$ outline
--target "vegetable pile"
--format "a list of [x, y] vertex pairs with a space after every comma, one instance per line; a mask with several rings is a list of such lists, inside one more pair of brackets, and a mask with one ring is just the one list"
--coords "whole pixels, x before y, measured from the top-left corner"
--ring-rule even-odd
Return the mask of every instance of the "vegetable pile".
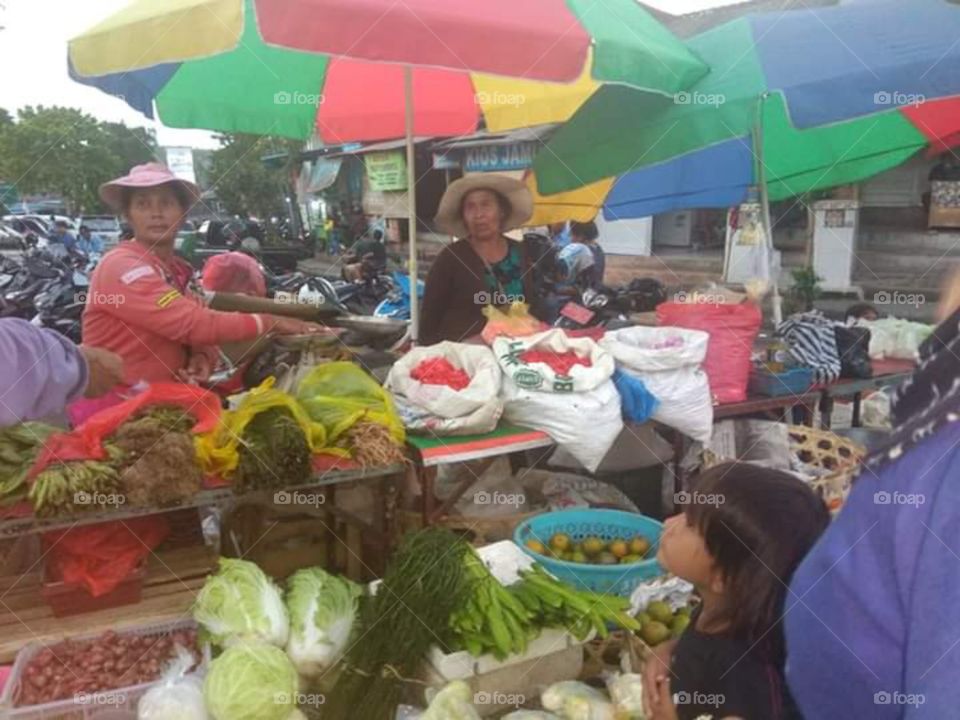
[[376, 595], [366, 600], [361, 607], [360, 640], [347, 651], [344, 670], [324, 708], [324, 718], [328, 720], [353, 720], [357, 718], [392, 718], [404, 692], [405, 681], [417, 675], [424, 657], [436, 638], [429, 628], [447, 628], [451, 615], [468, 600], [469, 586], [465, 572], [464, 556], [470, 545], [447, 529], [429, 528], [406, 537], [389, 564]]
[[330, 575], [320, 568], [307, 568], [294, 573], [288, 580], [288, 589], [286, 601], [290, 616], [290, 631], [287, 652], [302, 677], [316, 677], [333, 667], [341, 658], [353, 633], [358, 606], [358, 599], [362, 593], [361, 587], [346, 579]]
[[244, 429], [239, 450], [239, 461], [234, 477], [234, 485], [241, 490], [254, 490], [302, 484], [309, 482], [311, 474], [311, 452], [301, 427], [288, 409], [281, 407], [272, 407], [257, 414]]
[[527, 364], [542, 363], [547, 365], [558, 375], [567, 376], [575, 365], [580, 365], [587, 367], [592, 367], [592, 359], [580, 357], [573, 350], [562, 353], [532, 349], [528, 349], [520, 355], [520, 360]]
[[471, 593], [465, 605], [450, 617], [450, 643], [453, 647], [466, 649], [474, 657], [490, 652], [499, 660], [525, 652], [529, 641], [536, 638], [542, 628], [564, 628], [583, 641], [593, 629], [602, 637], [608, 637], [608, 623], [632, 630], [639, 630], [640, 624], [628, 614], [629, 599], [576, 589], [552, 577], [538, 565], [533, 565], [531, 571], [520, 571], [521, 581], [505, 588], [493, 575], [471, 547], [465, 558], [465, 569], [471, 585]]
[[365, 421], [359, 421], [345, 431], [337, 445], [348, 450], [355, 461], [362, 467], [383, 467], [395, 464], [405, 463], [407, 459], [400, 444], [396, 441], [387, 427], [377, 422]]
[[280, 590], [266, 574], [253, 562], [220, 557], [218, 573], [208, 578], [197, 598], [193, 610], [193, 616], [216, 645], [227, 646], [257, 640], [280, 647], [285, 647], [289, 634], [289, 619]]
[[43, 517], [75, 514], [79, 512], [100, 510], [107, 505], [108, 499], [120, 497], [122, 493], [120, 477], [115, 464], [122, 456], [122, 451], [112, 445], [104, 445], [109, 458], [104, 461], [89, 460], [51, 464], [34, 478], [28, 494], [37, 515]]
[[454, 366], [447, 358], [440, 356], [423, 359], [410, 373], [413, 379], [427, 385], [442, 385], [460, 391], [469, 386], [471, 381], [469, 375], [463, 370]]
[[543, 627], [564, 627], [581, 640], [585, 639], [593, 628], [602, 639], [608, 636], [608, 623], [633, 631], [639, 630], [640, 625], [628, 612], [630, 605], [629, 598], [598, 593], [588, 590], [578, 590], [552, 577], [535, 563], [530, 570], [520, 572], [521, 581], [509, 587], [516, 597], [539, 621]]
[[27, 665], [15, 696], [18, 707], [71, 699], [80, 694], [91, 694], [110, 691], [157, 679], [168, 661], [177, 655], [178, 645], [191, 653], [196, 664], [200, 659], [195, 630], [183, 630], [163, 635], [119, 635], [111, 630], [90, 641], [65, 641], [39, 651]]
[[28, 422], [0, 429], [0, 505], [13, 504], [25, 498], [27, 493], [26, 480], [29, 470], [40, 451], [45, 439], [58, 430], [51, 426], [35, 422]]
[[271, 645], [254, 640], [242, 642], [228, 649], [211, 663], [204, 685], [204, 695], [208, 711], [214, 720], [291, 720], [301, 716], [295, 707], [298, 690], [298, 676], [294, 665], [283, 651]]
[[136, 506], [166, 505], [179, 502], [191, 497], [201, 489], [203, 479], [190, 432], [195, 422], [194, 418], [179, 407], [158, 405], [138, 415], [121, 425], [112, 436], [111, 443], [123, 452], [119, 465], [120, 479], [126, 502]]

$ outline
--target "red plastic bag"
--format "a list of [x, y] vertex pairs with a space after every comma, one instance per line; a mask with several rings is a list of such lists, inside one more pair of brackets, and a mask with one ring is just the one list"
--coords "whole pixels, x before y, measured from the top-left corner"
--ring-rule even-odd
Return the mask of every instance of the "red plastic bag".
[[220, 399], [214, 394], [196, 386], [177, 383], [154, 383], [141, 393], [121, 403], [97, 412], [72, 432], [53, 435], [44, 443], [44, 448], [35, 461], [27, 478], [31, 480], [51, 463], [91, 459], [98, 460], [106, 457], [101, 441], [110, 435], [128, 419], [144, 408], [154, 405], [177, 405], [195, 417], [197, 421], [192, 431], [197, 435], [216, 429], [221, 411]]
[[170, 529], [168, 522], [162, 514], [148, 517], [124, 520], [74, 528], [44, 534], [44, 542], [49, 549], [47, 556], [53, 570], [53, 576], [59, 578], [68, 583], [80, 584], [87, 588], [93, 597], [98, 597], [114, 589], [135, 570], [144, 559], [168, 536]]
[[206, 261], [203, 268], [201, 282], [204, 289], [213, 292], [234, 293], [266, 298], [267, 291], [264, 276], [256, 260], [241, 252], [231, 252], [213, 256]]
[[669, 303], [660, 304], [656, 309], [657, 324], [661, 326], [671, 326], [704, 331], [711, 335], [703, 367], [708, 377], [715, 405], [746, 401], [751, 364], [752, 349], [762, 321], [761, 311], [755, 304], [748, 302], [736, 304]]

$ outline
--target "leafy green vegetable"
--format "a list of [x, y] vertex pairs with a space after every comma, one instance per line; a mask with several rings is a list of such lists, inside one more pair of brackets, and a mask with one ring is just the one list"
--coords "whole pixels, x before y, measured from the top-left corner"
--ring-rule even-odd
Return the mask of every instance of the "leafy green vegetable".
[[281, 647], [285, 646], [289, 633], [289, 620], [280, 590], [256, 564], [242, 560], [220, 558], [218, 573], [208, 578], [197, 598], [193, 610], [193, 617], [210, 635], [216, 645], [229, 646], [239, 641], [257, 639]]
[[302, 676], [309, 677], [319, 675], [336, 664], [341, 658], [351, 637], [357, 613], [358, 597], [363, 593], [360, 587], [347, 579], [330, 575], [320, 568], [308, 568], [296, 572], [288, 581], [287, 605], [291, 623], [287, 652]]
[[211, 663], [204, 685], [204, 696], [207, 708], [214, 720], [289, 720], [296, 712], [295, 704], [298, 691], [298, 677], [295, 667], [283, 651], [271, 645], [257, 641], [243, 641], [229, 648]]

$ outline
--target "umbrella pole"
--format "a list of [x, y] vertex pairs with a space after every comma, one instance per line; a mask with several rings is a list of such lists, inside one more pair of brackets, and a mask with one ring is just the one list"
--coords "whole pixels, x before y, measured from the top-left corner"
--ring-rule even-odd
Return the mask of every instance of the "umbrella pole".
[[419, 337], [419, 321], [420, 311], [417, 287], [418, 283], [417, 240], [416, 187], [415, 153], [414, 140], [413, 69], [408, 64], [404, 69], [406, 154], [409, 213], [408, 219], [409, 225], [409, 259], [408, 266], [410, 282], [410, 299], [411, 305], [410, 336], [413, 344], [416, 345]]
[[762, 114], [762, 108], [765, 100], [765, 96], [760, 99], [758, 106], [758, 116], [754, 131], [756, 146], [757, 168], [757, 178], [761, 196], [762, 220], [764, 227], [765, 242], [767, 249], [767, 256], [766, 260], [772, 288], [772, 303], [774, 327], [778, 327], [782, 321], [782, 304], [779, 289], [779, 277], [774, 276], [771, 266], [774, 251], [773, 238], [773, 231], [770, 210], [769, 196], [764, 163], [764, 146]]

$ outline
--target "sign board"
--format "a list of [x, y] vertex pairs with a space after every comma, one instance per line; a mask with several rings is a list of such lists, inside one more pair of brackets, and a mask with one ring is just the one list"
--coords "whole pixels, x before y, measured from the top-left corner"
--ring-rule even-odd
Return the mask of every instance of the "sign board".
[[372, 152], [364, 155], [365, 166], [370, 188], [375, 191], [390, 191], [407, 190], [407, 173], [405, 152], [401, 151], [388, 151], [386, 152]]
[[434, 152], [432, 157], [433, 159], [432, 165], [435, 170], [459, 169], [461, 165], [461, 158], [458, 152], [449, 151], [441, 153]]
[[464, 170], [468, 172], [487, 172], [511, 170], [522, 170], [532, 166], [534, 157], [540, 143], [528, 142], [505, 145], [469, 148], [465, 150], [464, 161]]
[[192, 183], [196, 182], [193, 159], [193, 153], [191, 148], [187, 147], [167, 147], [165, 150], [167, 165], [173, 173], [177, 177]]

